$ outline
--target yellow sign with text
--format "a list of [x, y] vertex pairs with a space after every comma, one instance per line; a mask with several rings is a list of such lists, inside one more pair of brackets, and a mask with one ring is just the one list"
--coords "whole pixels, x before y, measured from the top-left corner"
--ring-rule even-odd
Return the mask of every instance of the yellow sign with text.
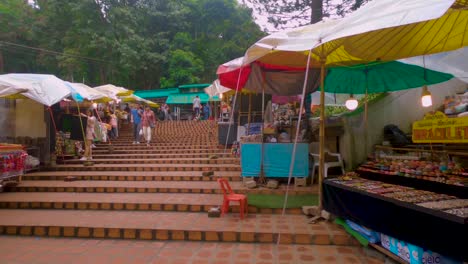
[[437, 112], [433, 114], [427, 114], [424, 119], [413, 123], [412, 136], [413, 143], [468, 143], [468, 116], [463, 117], [449, 118], [441, 112]]

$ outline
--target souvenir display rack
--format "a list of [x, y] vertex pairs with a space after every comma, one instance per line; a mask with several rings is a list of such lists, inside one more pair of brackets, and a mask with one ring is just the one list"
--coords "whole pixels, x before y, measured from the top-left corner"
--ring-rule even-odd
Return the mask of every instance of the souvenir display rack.
[[465, 246], [468, 233], [468, 200], [448, 194], [429, 191], [415, 188], [362, 178], [357, 174], [353, 173], [351, 177], [347, 176], [331, 179], [325, 179], [323, 187], [323, 203], [324, 209], [340, 217], [354, 221], [373, 230], [396, 237], [418, 246], [458, 259], [466, 261], [468, 256]]
[[[468, 198], [468, 172], [462, 159], [468, 154], [463, 152], [431, 151], [422, 149], [394, 148], [383, 146], [376, 146], [377, 151], [374, 159], [368, 161], [360, 166], [356, 171], [364, 178], [412, 187], [424, 190], [431, 191], [453, 195], [463, 198]], [[461, 157], [455, 162], [454, 156]], [[407, 152], [402, 154], [394, 151]], [[384, 155], [383, 150], [388, 151]]]
[[20, 181], [23, 174], [24, 174], [25, 164], [25, 160], [28, 154], [23, 149], [22, 145], [12, 144], [5, 144], [1, 143], [0, 146], [0, 181], [9, 181], [16, 177]]

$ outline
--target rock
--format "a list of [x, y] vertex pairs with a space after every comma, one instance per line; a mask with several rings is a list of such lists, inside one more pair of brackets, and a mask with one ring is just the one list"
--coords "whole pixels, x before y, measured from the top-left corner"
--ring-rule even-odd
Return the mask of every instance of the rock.
[[248, 181], [244, 183], [245, 186], [250, 189], [256, 188], [257, 186], [256, 182], [252, 180], [253, 181]]
[[65, 182], [70, 182], [78, 180], [77, 179], [77, 177], [73, 176], [66, 176], [64, 179]]
[[212, 207], [208, 212], [208, 217], [220, 217], [221, 213], [221, 211], [219, 207]]
[[305, 215], [319, 215], [319, 213], [318, 206], [302, 206], [302, 210]]
[[206, 177], [211, 176], [215, 175], [214, 174], [214, 172], [212, 171], [205, 171], [207, 172], [202, 172], [202, 176]]
[[315, 224], [319, 222], [320, 221], [325, 220], [320, 216], [315, 216], [311, 218], [310, 218], [308, 223], [313, 224]]
[[327, 220], [330, 220], [331, 218], [331, 214], [328, 212], [324, 210], [322, 210], [321, 213], [321, 217]]
[[273, 189], [277, 189], [279, 184], [279, 182], [275, 180], [268, 180], [267, 184], [267, 188]]
[[242, 177], [242, 180], [245, 187], [246, 182], [253, 181], [254, 181], [254, 178], [252, 177]]
[[307, 184], [307, 178], [305, 177], [301, 178], [295, 177], [294, 179], [295, 185], [296, 187], [300, 186], [304, 186], [304, 188]]

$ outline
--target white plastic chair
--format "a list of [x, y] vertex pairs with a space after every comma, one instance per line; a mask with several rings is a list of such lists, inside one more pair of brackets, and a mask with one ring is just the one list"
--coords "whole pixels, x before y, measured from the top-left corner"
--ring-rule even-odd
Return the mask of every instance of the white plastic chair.
[[[344, 166], [343, 165], [343, 161], [340, 153], [333, 153], [331, 152], [327, 149], [325, 149], [324, 154], [327, 154], [333, 157], [336, 157], [337, 161], [329, 162], [325, 162], [324, 165], [325, 169], [324, 170], [324, 178], [327, 178], [329, 168], [337, 167], [341, 167], [342, 174], [345, 174]], [[315, 169], [319, 167], [319, 142], [312, 142], [309, 147], [309, 152], [310, 156], [314, 159], [311, 179], [312, 184], [314, 179], [315, 173]]]

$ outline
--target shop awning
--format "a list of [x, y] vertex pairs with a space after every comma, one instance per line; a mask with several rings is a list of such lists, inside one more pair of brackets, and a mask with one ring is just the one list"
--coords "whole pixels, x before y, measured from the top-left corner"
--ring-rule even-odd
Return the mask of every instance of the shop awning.
[[205, 88], [211, 85], [212, 84], [207, 83], [209, 84], [194, 84], [180, 85], [179, 88], [182, 89], [198, 88]]
[[160, 105], [156, 103], [149, 100], [147, 100], [136, 95], [134, 94], [130, 94], [132, 95], [120, 97], [123, 102], [124, 102], [143, 103], [151, 107], [158, 108], [159, 106]]
[[128, 96], [134, 93], [133, 92], [133, 91], [122, 87], [118, 87], [114, 85], [110, 84], [105, 84], [107, 85], [103, 85], [96, 87], [93, 88], [97, 90], [99, 90], [98, 91], [107, 95], [110, 97], [121, 96]]
[[142, 98], [148, 99], [149, 98], [156, 98], [167, 97], [172, 94], [177, 94], [179, 93], [179, 89], [177, 88], [166, 88], [162, 89], [144, 90], [135, 91], [134, 94]]
[[169, 95], [166, 101], [167, 104], [192, 104], [195, 97], [196, 96], [198, 95], [202, 104], [210, 101], [220, 101], [219, 97], [215, 96], [210, 99], [209, 95], [205, 93], [188, 93], [186, 94], [173, 94]]
[[5, 74], [0, 76], [0, 97], [12, 99], [28, 98], [45, 105], [50, 106], [71, 95], [71, 88], [63, 81], [53, 75], [41, 74]]

